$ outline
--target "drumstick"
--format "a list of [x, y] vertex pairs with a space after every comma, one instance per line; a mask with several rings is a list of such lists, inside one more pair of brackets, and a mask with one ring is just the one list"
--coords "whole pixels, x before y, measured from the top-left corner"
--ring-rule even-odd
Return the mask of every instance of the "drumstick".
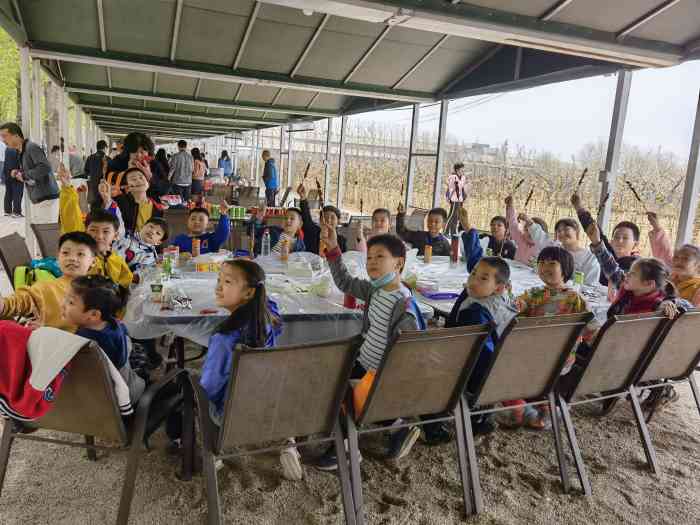
[[639, 195], [633, 186], [630, 181], [625, 181], [625, 182], [632, 192], [638, 202], [644, 207], [645, 211], [647, 211], [647, 208], [644, 202]]
[[319, 202], [321, 206], [322, 208], [323, 206], [323, 195], [320, 183], [318, 179], [318, 177], [316, 177], [315, 180], [317, 189], [319, 196]]
[[534, 188], [531, 188], [531, 189], [526, 200], [524, 205], [524, 209], [527, 209], [527, 207], [532, 197], [534, 192]]
[[311, 164], [311, 162], [309, 161], [306, 166], [302, 181], [305, 181], [308, 175]]
[[602, 210], [606, 204], [610, 196], [610, 192], [608, 192], [603, 199], [599, 205], [597, 212], [597, 216], [599, 216]]
[[578, 190], [581, 186], [587, 174], [588, 170], [588, 168], [585, 168], [582, 173], [578, 181], [577, 186], [577, 190], [576, 190], [578, 193]]
[[360, 202], [360, 212], [362, 216], [363, 214], [363, 200], [361, 197]]
[[522, 178], [516, 185], [513, 189], [511, 193], [511, 195], [515, 193], [520, 186], [524, 183], [525, 179], [526, 178]]

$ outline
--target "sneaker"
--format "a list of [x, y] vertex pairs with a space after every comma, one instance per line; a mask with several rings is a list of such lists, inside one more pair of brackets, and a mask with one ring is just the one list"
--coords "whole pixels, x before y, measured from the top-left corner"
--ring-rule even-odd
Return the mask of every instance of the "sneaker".
[[298, 481], [303, 478], [303, 472], [301, 464], [301, 457], [296, 447], [291, 446], [280, 451], [280, 461], [284, 478], [289, 480]]
[[[336, 452], [334, 446], [330, 446], [322, 456], [316, 460], [315, 465], [316, 468], [323, 471], [333, 471], [337, 470], [338, 466]], [[346, 452], [348, 447], [347, 440], [345, 440], [345, 444]], [[363, 459], [361, 453], [358, 461], [362, 462]]]
[[404, 427], [394, 432], [390, 437], [389, 447], [388, 449], [387, 458], [397, 460], [401, 459], [408, 455], [420, 435], [420, 428], [416, 426], [412, 427]]
[[445, 422], [438, 422], [436, 423], [430, 423], [422, 426], [423, 434], [423, 440], [427, 446], [436, 446], [448, 443], [453, 439]]
[[12, 215], [14, 218], [22, 218], [25, 216], [21, 213], [16, 213]]
[[471, 417], [472, 431], [474, 435], [484, 435], [495, 431], [496, 427], [495, 419], [494, 414], [491, 413], [487, 414], [479, 414]]

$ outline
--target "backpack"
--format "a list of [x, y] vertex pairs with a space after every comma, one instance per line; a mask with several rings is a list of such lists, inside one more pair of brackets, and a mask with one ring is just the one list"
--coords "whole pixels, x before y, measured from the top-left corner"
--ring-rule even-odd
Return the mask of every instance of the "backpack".
[[28, 266], [19, 266], [14, 269], [13, 282], [14, 289], [24, 286], [30, 286], [37, 282], [53, 280], [62, 276], [62, 272], [58, 266], [56, 258], [51, 257], [40, 259], [32, 260]]

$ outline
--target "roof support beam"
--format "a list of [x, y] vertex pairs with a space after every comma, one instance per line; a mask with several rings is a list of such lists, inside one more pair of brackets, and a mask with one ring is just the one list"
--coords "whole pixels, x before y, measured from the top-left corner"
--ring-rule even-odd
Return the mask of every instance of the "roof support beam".
[[311, 79], [297, 77], [293, 79], [288, 76], [262, 71], [243, 71], [236, 73], [231, 72], [229, 68], [207, 64], [181, 62], [176, 65], [165, 65], [162, 59], [141, 55], [126, 54], [115, 52], [101, 53], [89, 48], [81, 48], [37, 42], [31, 51], [33, 57], [87, 64], [107, 66], [129, 70], [156, 72], [184, 77], [218, 81], [316, 92], [317, 91], [339, 95], [391, 100], [414, 103], [425, 103], [435, 101], [431, 93], [402, 90], [398, 91], [374, 86], [348, 84], [330, 80], [317, 78]]
[[393, 85], [392, 84], [392, 89], [396, 89], [412, 75], [430, 56], [436, 52], [449, 37], [449, 35], [443, 35], [423, 57], [413, 66]]
[[15, 12], [18, 23], [25, 35], [26, 35], [26, 28], [18, 1], [16, 0], [12, 0], [12, 4]]
[[103, 0], [96, 0], [96, 4], [98, 16], [98, 25], [100, 41], [100, 48], [102, 52], [107, 52], [106, 39], [105, 26], [104, 21], [104, 17]]
[[699, 97], [691, 143], [690, 153], [682, 198], [681, 212], [679, 220], [679, 224], [675, 247], [680, 248], [683, 244], [688, 243], [693, 241], [693, 233], [696, 214], [698, 203], [698, 190], [700, 182], [700, 97]]
[[203, 128], [176, 126], [164, 126], [145, 124], [135, 123], [131, 124], [127, 123], [114, 123], [104, 120], [96, 120], [97, 124], [102, 128], [121, 129], [126, 129], [138, 131], [159, 132], [163, 131], [174, 132], [193, 132], [213, 135], [230, 133], [230, 132], [239, 131], [235, 129], [224, 130]]
[[350, 81], [351, 77], [357, 72], [362, 65], [381, 42], [386, 36], [389, 32], [392, 26], [386, 25], [382, 31], [371, 45], [360, 58], [343, 80], [343, 83], [346, 84]]
[[643, 15], [621, 30], [616, 34], [616, 38], [619, 40], [623, 39], [640, 27], [670, 8], [677, 4], [681, 0], [666, 0], [666, 1]]
[[[5, 11], [1, 5], [0, 8], [0, 24], [16, 42], [18, 42], [20, 46], [26, 45], [28, 39], [26, 31], [19, 20], [19, 17], [15, 14]], [[17, 12], [17, 8], [13, 5], [15, 12]]]
[[140, 123], [162, 125], [166, 126], [171, 125], [197, 126], [201, 125], [211, 129], [220, 129], [224, 131], [235, 129], [243, 129], [247, 126], [226, 125], [210, 123], [211, 122], [197, 122], [182, 120], [176, 120], [154, 119], [143, 118], [137, 115], [130, 116], [112, 115], [101, 113], [91, 113], [92, 118], [99, 121], [116, 121], [127, 122], [132, 124], [136, 124]]
[[289, 75], [292, 79], [295, 76], [309, 53], [318, 37], [327, 23], [331, 15], [325, 14], [320, 22], [311, 38], [308, 42], [303, 51]]
[[247, 24], [246, 29], [238, 49], [232, 68], [234, 70], [238, 69], [241, 60], [255, 21], [257, 17], [260, 7], [260, 3], [256, 1], [255, 3]]
[[561, 0], [550, 8], [544, 13], [540, 16], [540, 20], [547, 21], [545, 20], [550, 20], [560, 13], [575, 0]]
[[193, 96], [194, 99], [197, 99], [199, 96], [200, 91], [201, 87], [202, 80], [200, 77], [197, 81], [195, 89]]
[[176, 52], [179, 36], [183, 4], [183, 0], [177, 0], [175, 15], [173, 26], [172, 38], [170, 50], [170, 61], [173, 62], [175, 61]]
[[151, 95], [146, 93], [123, 90], [99, 88], [95, 88], [91, 86], [84, 86], [67, 84], [65, 89], [69, 92], [103, 96], [108, 96], [139, 100], [146, 100], [154, 102], [161, 102], [195, 106], [228, 109], [235, 109], [264, 112], [299, 115], [317, 117], [331, 117], [337, 115], [333, 112], [313, 110], [308, 110], [298, 107], [263, 105], [257, 105], [245, 103], [232, 103], [213, 101], [209, 99], [204, 99], [194, 100], [189, 98], [159, 95]]
[[320, 95], [319, 91], [318, 93], [317, 91], [313, 96], [311, 100], [309, 102], [306, 107], [306, 109], [311, 109], [311, 108], [316, 101]]

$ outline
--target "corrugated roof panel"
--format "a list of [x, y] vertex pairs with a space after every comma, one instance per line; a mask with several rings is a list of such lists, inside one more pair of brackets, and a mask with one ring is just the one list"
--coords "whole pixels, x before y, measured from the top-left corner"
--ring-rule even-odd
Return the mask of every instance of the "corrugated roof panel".
[[161, 102], [157, 102], [147, 101], [147, 109], [162, 111], [174, 111], [176, 105], [172, 103]]
[[199, 98], [220, 99], [228, 102], [232, 101], [238, 88], [239, 84], [235, 84], [226, 82], [210, 80], [202, 80], [199, 92]]
[[129, 89], [143, 91], [151, 91], [153, 83], [153, 74], [148, 72], [128, 70], [112, 68], [111, 70], [112, 86], [115, 88]]
[[610, 32], [617, 32], [647, 12], [661, 4], [664, 0], [641, 0], [612, 2], [608, 0], [590, 0], [580, 1], [573, 2], [558, 14], [553, 20]]
[[443, 35], [443, 34], [431, 32], [405, 28], [399, 26], [392, 28], [382, 43], [391, 42], [413, 46], [431, 48]]
[[187, 6], [206, 10], [214, 12], [225, 13], [236, 15], [248, 16], [252, 9], [255, 0], [237, 0], [233, 1], [229, 0], [187, 0], [186, 3]]
[[683, 45], [700, 38], [700, 1], [696, 0], [688, 0], [675, 5], [659, 15], [635, 31], [631, 33], [631, 36], [656, 40], [664, 40], [679, 45]]
[[143, 108], [143, 102], [139, 100], [128, 98], [113, 97], [114, 105], [135, 108]]
[[174, 0], [153, 0], [146, 2], [142, 0], [103, 0], [107, 49], [113, 51], [129, 52], [152, 56], [169, 57], [173, 23], [176, 9]]
[[336, 95], [325, 93], [321, 93], [314, 103], [312, 109], [333, 111], [337, 111], [349, 102], [351, 97], [340, 95]]
[[284, 89], [277, 102], [278, 105], [284, 105], [298, 107], [304, 107], [311, 101], [314, 96], [314, 92]]
[[257, 20], [309, 28], [313, 29], [319, 24], [323, 15], [316, 12], [310, 16], [304, 15], [301, 9], [292, 8], [276, 5], [262, 3], [258, 15]]
[[[536, 17], [540, 16], [559, 1], [557, 0], [469, 0], [461, 2], [471, 4], [493, 9], [510, 12], [523, 15]], [[589, 0], [583, 0], [584, 3]]]
[[[431, 46], [414, 45], [386, 38], [382, 41], [358, 70], [352, 78], [352, 82], [388, 86], [392, 85], [428, 52]], [[435, 42], [441, 35], [433, 34]]]
[[82, 94], [78, 95], [79, 104], [109, 104], [109, 97], [100, 95]]
[[469, 52], [457, 52], [447, 49], [439, 48], [411, 75], [398, 87], [402, 89], [431, 92], [435, 92], [441, 89], [452, 79], [456, 77], [483, 54], [492, 44], [481, 43], [475, 42], [475, 48]]
[[192, 97], [196, 87], [197, 79], [188, 77], [174, 76], [173, 75], [159, 74], [158, 78], [157, 89], [157, 94], [171, 94]]
[[239, 98], [239, 102], [248, 102], [270, 104], [279, 89], [271, 87], [252, 85], [246, 85], [242, 91]]
[[102, 66], [97, 66], [82, 64], [67, 62], [61, 62], [61, 69], [67, 82], [85, 84], [95, 86], [107, 87], [108, 85], [106, 68]]
[[238, 44], [245, 30], [247, 18], [242, 16], [235, 16], [199, 9], [183, 7], [179, 40], [175, 59], [229, 66], [233, 64]]
[[[254, 118], [259, 119], [262, 117], [262, 113], [257, 111], [242, 110], [232, 111], [237, 117], [246, 118]], [[282, 116], [276, 112], [272, 118], [282, 120]], [[272, 114], [268, 115], [269, 118]], [[217, 108], [217, 114], [219, 111]]]
[[100, 42], [97, 9], [95, 1], [77, 0], [17, 2], [20, 7], [25, 26], [30, 40], [52, 42], [96, 48], [100, 48]]

